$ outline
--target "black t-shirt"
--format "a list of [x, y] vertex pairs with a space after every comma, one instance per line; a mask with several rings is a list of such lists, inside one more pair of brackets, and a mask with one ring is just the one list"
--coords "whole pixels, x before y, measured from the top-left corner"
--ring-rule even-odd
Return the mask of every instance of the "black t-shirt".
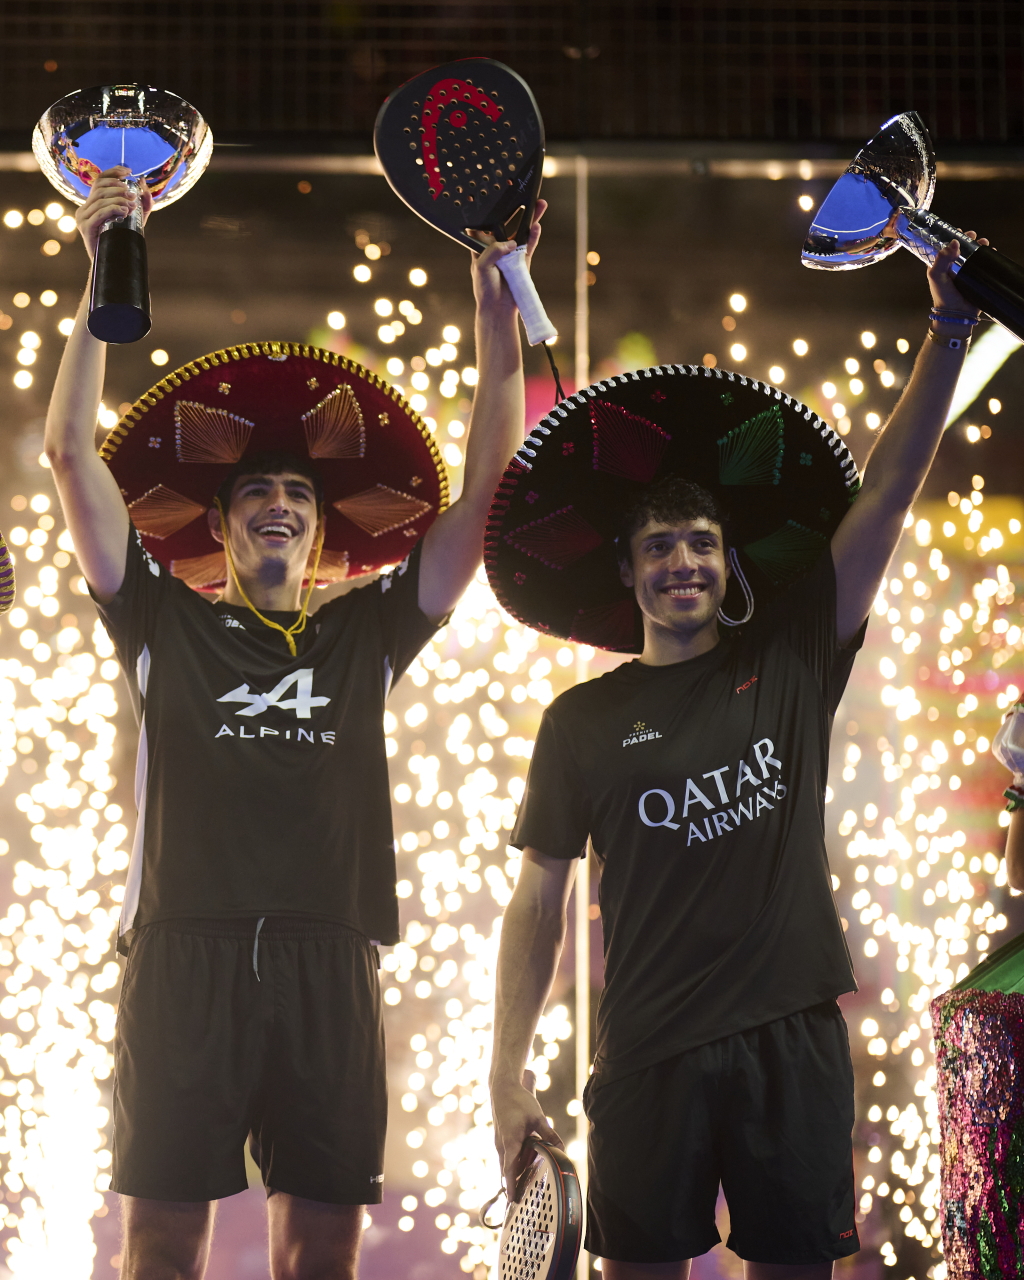
[[[418, 606], [419, 547], [391, 574], [327, 603], [308, 619], [292, 659], [282, 633], [266, 626], [248, 609], [207, 602], [147, 555], [132, 530], [123, 585], [110, 604], [97, 606], [128, 677], [141, 727], [136, 782], [138, 816], [119, 933], [164, 919], [301, 914], [340, 921], [374, 939], [393, 944], [399, 937], [391, 805], [383, 726], [384, 702], [391, 686], [437, 629]], [[287, 627], [298, 613], [267, 614]]]
[[824, 803], [831, 724], [864, 632], [843, 650], [837, 644], [835, 573], [828, 551], [809, 576], [758, 613], [740, 636], [723, 638], [714, 650], [668, 667], [631, 662], [559, 696], [544, 714], [511, 844], [563, 860], [584, 856], [589, 835], [601, 868], [600, 899], [604, 934], [606, 983], [598, 1011], [597, 1064], [604, 1079], [626, 1074], [688, 1049], [786, 1015], [857, 988], [832, 890], [824, 839]]

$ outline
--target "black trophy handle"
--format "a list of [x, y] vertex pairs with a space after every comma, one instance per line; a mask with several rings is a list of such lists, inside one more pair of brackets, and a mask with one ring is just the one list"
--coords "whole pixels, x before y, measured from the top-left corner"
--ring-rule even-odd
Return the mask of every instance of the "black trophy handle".
[[106, 343], [125, 344], [138, 341], [150, 331], [151, 325], [146, 242], [142, 233], [122, 221], [107, 227], [99, 234], [92, 276], [92, 290], [88, 327], [93, 336]]
[[1024, 341], [1024, 268], [990, 247], [981, 246], [968, 256], [955, 277], [956, 289], [968, 300]]

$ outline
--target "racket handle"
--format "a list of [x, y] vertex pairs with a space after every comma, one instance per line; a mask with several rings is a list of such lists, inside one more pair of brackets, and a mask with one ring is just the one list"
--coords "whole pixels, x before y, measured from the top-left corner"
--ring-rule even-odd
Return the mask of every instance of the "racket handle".
[[497, 264], [508, 284], [525, 326], [528, 342], [532, 346], [544, 343], [557, 336], [557, 332], [547, 315], [529, 271], [526, 256], [526, 246], [522, 245], [500, 259]]

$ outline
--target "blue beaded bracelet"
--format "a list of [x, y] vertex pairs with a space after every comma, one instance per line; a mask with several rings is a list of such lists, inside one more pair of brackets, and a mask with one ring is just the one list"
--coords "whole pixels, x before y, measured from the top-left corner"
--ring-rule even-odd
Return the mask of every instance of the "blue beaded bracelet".
[[976, 326], [979, 322], [979, 318], [972, 318], [961, 315], [954, 315], [932, 310], [929, 314], [929, 320], [945, 323], [952, 323], [972, 326]]

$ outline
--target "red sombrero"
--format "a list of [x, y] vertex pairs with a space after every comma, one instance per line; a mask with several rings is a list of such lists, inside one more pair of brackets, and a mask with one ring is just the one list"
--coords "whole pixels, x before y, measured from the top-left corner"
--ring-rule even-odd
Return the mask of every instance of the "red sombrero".
[[[735, 373], [696, 365], [665, 365], [614, 377], [566, 398], [534, 429], [508, 467], [492, 504], [485, 540], [485, 562], [491, 587], [502, 606], [515, 618], [547, 634], [616, 651], [641, 652], [644, 641], [643, 621], [632, 591], [621, 585], [615, 542], [622, 510], [644, 485], [673, 473], [701, 484], [718, 497], [729, 520], [730, 542], [757, 603], [764, 603], [808, 570], [821, 554], [860, 487], [860, 477], [849, 449], [830, 425], [782, 390]], [[724, 607], [733, 620], [744, 616], [740, 584], [733, 574]]]
[[314, 460], [324, 487], [325, 538], [316, 578], [325, 583], [363, 575], [400, 562], [448, 503], [448, 481], [444, 465], [428, 427], [397, 390], [361, 366], [325, 349], [287, 342], [246, 343], [206, 355], [169, 374], [140, 398], [108, 435], [99, 453], [111, 468], [147, 551], [196, 590], [218, 590], [226, 581], [225, 553], [209, 532], [206, 514], [222, 481], [243, 455], [266, 451], [285, 451]]

